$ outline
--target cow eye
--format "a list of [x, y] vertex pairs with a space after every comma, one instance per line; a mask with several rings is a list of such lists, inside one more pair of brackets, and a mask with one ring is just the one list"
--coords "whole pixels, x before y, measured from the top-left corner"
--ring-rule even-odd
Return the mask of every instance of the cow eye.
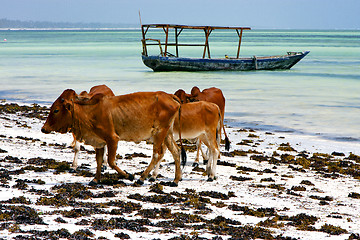
[[58, 113], [59, 111], [60, 110], [56, 109], [52, 112], [54, 113]]

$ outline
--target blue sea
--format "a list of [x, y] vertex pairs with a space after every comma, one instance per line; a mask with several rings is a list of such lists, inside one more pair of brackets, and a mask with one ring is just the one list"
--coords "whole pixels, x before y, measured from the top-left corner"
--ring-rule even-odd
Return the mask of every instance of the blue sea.
[[[66, 89], [71, 88], [78, 92], [90, 89], [93, 85], [106, 84], [117, 94], [124, 94], [139, 91], [152, 91], [161, 90], [172, 93], [181, 88], [188, 92], [195, 85], [202, 89], [215, 86], [222, 90], [226, 98], [226, 112], [225, 117], [227, 125], [235, 127], [250, 127], [267, 131], [291, 132], [342, 141], [360, 141], [360, 31], [253, 30], [244, 32], [240, 55], [246, 57], [284, 54], [288, 51], [302, 51], [309, 50], [311, 53], [290, 70], [273, 71], [225, 72], [154, 72], [143, 64], [141, 58], [141, 31], [137, 29], [124, 29], [120, 30], [65, 30], [6, 30], [0, 31], [0, 99], [4, 99], [8, 102], [50, 104]], [[235, 31], [214, 31], [210, 38], [210, 49], [213, 57], [236, 56], [238, 38]], [[203, 32], [185, 31], [180, 36], [180, 42], [203, 42]], [[180, 50], [180, 55], [200, 57], [203, 50], [195, 47]], [[165, 39], [161, 31], [157, 31], [148, 37]], [[158, 55], [158, 48], [154, 47], [150, 52]]]

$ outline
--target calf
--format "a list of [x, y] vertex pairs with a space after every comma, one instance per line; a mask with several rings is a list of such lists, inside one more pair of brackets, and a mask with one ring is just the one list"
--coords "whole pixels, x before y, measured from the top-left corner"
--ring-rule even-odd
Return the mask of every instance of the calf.
[[[81, 100], [76, 100], [76, 94], [74, 90], [66, 89], [51, 106], [49, 115], [45, 123], [42, 128], [42, 133], [49, 133], [53, 131], [61, 133], [66, 133], [72, 131], [76, 139], [94, 147], [96, 154], [97, 167], [95, 179], [90, 184], [95, 184], [99, 182], [101, 177], [101, 167], [103, 160], [104, 150], [104, 146], [107, 145], [108, 151], [108, 162], [109, 166], [117, 171], [121, 176], [130, 180], [134, 180], [134, 176], [122, 170], [116, 165], [115, 160], [117, 145], [119, 140], [138, 142], [144, 140], [151, 139], [153, 143], [153, 154], [152, 159], [149, 165], [143, 173], [138, 181], [140, 185], [163, 156], [167, 147], [173, 155], [175, 163], [175, 178], [171, 185], [176, 187], [181, 178], [180, 159], [180, 151], [173, 138], [171, 130], [176, 114], [179, 114], [180, 106], [179, 100], [176, 96], [162, 92], [140, 92], [124, 95], [111, 97], [100, 94], [96, 94], [89, 99]], [[181, 154], [184, 164], [186, 160], [185, 154]]]
[[[210, 157], [206, 168], [206, 172], [208, 176], [208, 181], [213, 181], [215, 177], [217, 162], [220, 153], [219, 149], [220, 139], [220, 135], [222, 124], [221, 117], [221, 113], [217, 105], [209, 102], [202, 101], [190, 103], [182, 104], [181, 109], [181, 115], [176, 117], [174, 122], [173, 129], [174, 139], [177, 140], [180, 138], [180, 128], [182, 139], [197, 139], [203, 142], [208, 148], [210, 153]], [[160, 163], [159, 161], [152, 175], [152, 180], [154, 180], [158, 174]]]
[[[225, 137], [225, 148], [228, 152], [230, 148], [230, 142], [227, 136], [223, 122], [224, 122], [225, 104], [225, 98], [221, 90], [217, 88], [213, 87], [211, 88], [205, 89], [201, 92], [199, 88], [195, 86], [191, 89], [191, 94], [186, 94], [184, 90], [180, 89], [175, 92], [175, 95], [179, 97], [181, 103], [186, 103], [200, 101], [205, 101], [210, 102], [215, 104], [219, 107], [221, 114], [222, 129], [224, 133]], [[201, 141], [198, 141], [197, 146], [197, 153], [195, 161], [193, 165], [194, 166], [198, 166], [199, 160], [199, 151], [200, 149], [202, 152], [201, 146]], [[203, 152], [202, 151], [203, 159], [207, 158]]]

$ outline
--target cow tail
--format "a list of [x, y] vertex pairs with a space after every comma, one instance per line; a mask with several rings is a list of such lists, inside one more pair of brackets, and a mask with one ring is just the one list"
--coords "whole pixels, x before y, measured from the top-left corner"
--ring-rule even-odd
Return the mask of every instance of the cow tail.
[[187, 159], [187, 157], [185, 149], [182, 143], [181, 130], [181, 103], [180, 105], [178, 113], [179, 111], [179, 136], [181, 151], [181, 163], [183, 167], [185, 166]]
[[[228, 151], [230, 150], [230, 142], [225, 130], [225, 126], [224, 125], [223, 120], [221, 120], [221, 123], [225, 138], [225, 150]], [[221, 119], [223, 119], [222, 117]]]

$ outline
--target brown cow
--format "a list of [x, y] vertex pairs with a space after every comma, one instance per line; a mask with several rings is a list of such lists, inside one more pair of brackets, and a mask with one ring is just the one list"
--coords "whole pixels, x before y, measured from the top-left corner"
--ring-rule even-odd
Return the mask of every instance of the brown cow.
[[[216, 104], [219, 108], [221, 113], [222, 129], [224, 133], [225, 137], [225, 148], [228, 152], [230, 148], [230, 142], [226, 134], [225, 128], [223, 122], [224, 122], [225, 104], [225, 98], [221, 90], [217, 88], [213, 87], [211, 88], [205, 89], [201, 92], [199, 88], [195, 86], [191, 89], [191, 94], [186, 94], [184, 90], [180, 89], [175, 92], [175, 95], [178, 96], [182, 103], [185, 103], [199, 101], [205, 101], [210, 102]], [[197, 155], [194, 163], [193, 166], [197, 166], [199, 161], [199, 150], [201, 150], [202, 152], [201, 145], [201, 140], [200, 142], [199, 140], [198, 145]], [[205, 160], [205, 158], [207, 158], [203, 152], [202, 154]]]
[[[175, 161], [175, 178], [171, 185], [176, 187], [181, 178], [180, 159], [180, 151], [173, 138], [171, 128], [176, 114], [179, 114], [180, 106], [179, 100], [176, 96], [162, 92], [139, 92], [120, 96], [110, 97], [99, 94], [94, 95], [91, 99], [83, 100], [76, 100], [76, 94], [74, 90], [68, 89], [63, 92], [51, 107], [49, 115], [45, 123], [42, 128], [42, 133], [49, 133], [53, 131], [61, 133], [73, 132], [77, 139], [95, 147], [97, 166], [96, 175], [91, 184], [97, 184], [100, 180], [105, 144], [108, 148], [108, 162], [111, 168], [115, 169], [121, 176], [130, 180], [134, 180], [134, 176], [122, 170], [116, 165], [115, 160], [117, 145], [119, 140], [139, 142], [143, 140], [151, 139], [153, 143], [153, 156], [151, 162], [147, 168], [143, 173], [137, 183], [141, 185], [149, 173], [163, 156], [167, 146], [173, 156]], [[181, 154], [184, 164], [186, 160], [185, 154]]]
[[[217, 162], [220, 153], [219, 149], [221, 128], [222, 127], [221, 114], [219, 108], [216, 104], [204, 101], [182, 104], [181, 109], [181, 116], [176, 116], [173, 127], [174, 140], [179, 140], [179, 132], [181, 128], [182, 139], [198, 139], [206, 145], [210, 151], [210, 158], [207, 164], [206, 172], [208, 176], [208, 181], [213, 181], [215, 177]], [[155, 180], [159, 170], [160, 160], [152, 175], [152, 180]]]
[[[85, 91], [81, 92], [80, 94], [76, 96], [77, 99], [86, 100], [84, 99], [89, 99], [93, 96], [97, 94], [102, 94], [105, 96], [115, 96], [115, 95], [111, 89], [105, 85], [99, 85], [92, 87], [89, 92], [89, 93]], [[71, 145], [73, 147], [74, 151], [74, 157], [72, 165], [70, 172], [76, 172], [76, 170], [78, 166], [77, 161], [78, 163], [78, 157], [80, 149], [80, 142], [76, 140], [76, 138], [74, 134], [73, 135], [73, 141]]]

